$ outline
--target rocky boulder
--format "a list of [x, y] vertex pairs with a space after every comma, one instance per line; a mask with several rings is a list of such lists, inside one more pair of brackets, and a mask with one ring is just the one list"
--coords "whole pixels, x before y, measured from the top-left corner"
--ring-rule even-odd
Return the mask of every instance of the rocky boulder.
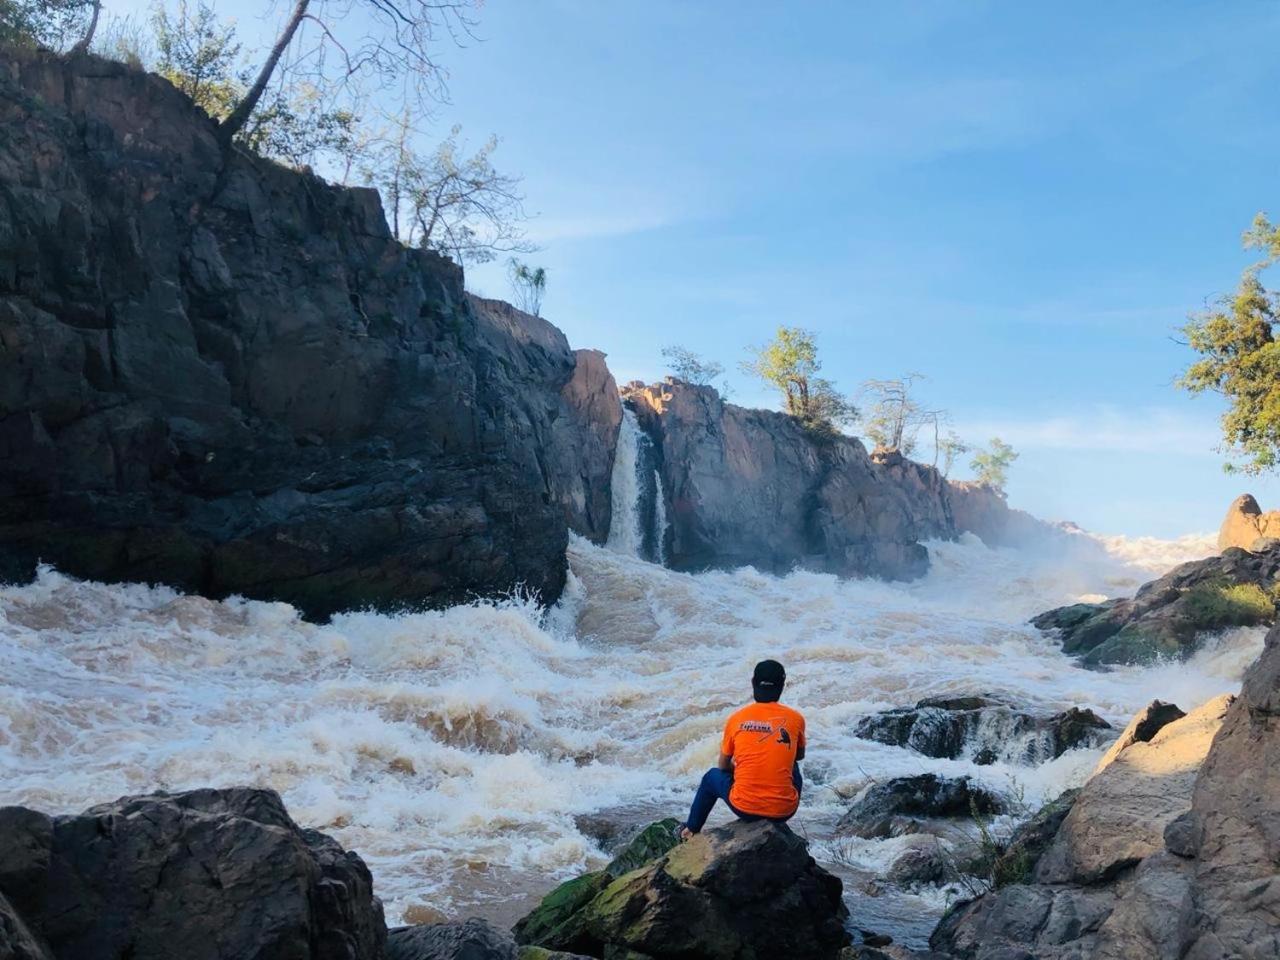
[[978, 536], [988, 547], [1003, 547], [1022, 548], [1052, 544], [1064, 546], [1069, 542], [1061, 530], [1023, 511], [1010, 508], [1003, 494], [989, 486], [977, 482], [950, 481], [948, 491], [953, 521], [957, 530], [970, 532]]
[[20, 807], [0, 808], [0, 941], [20, 944], [13, 956], [44, 957], [40, 949], [56, 960], [99, 960], [124, 956], [136, 960], [244, 958], [250, 960], [380, 960], [386, 933], [381, 904], [373, 894], [371, 875], [360, 858], [321, 833], [297, 827], [274, 792], [254, 789], [207, 790], [127, 798], [71, 816], [50, 816]]
[[1218, 549], [1223, 550], [1234, 547], [1249, 550], [1267, 547], [1266, 540], [1280, 538], [1280, 511], [1263, 512], [1254, 497], [1245, 493], [1232, 502], [1221, 526], [1218, 537]]
[[1266, 625], [1275, 621], [1280, 571], [1280, 540], [1255, 553], [1229, 547], [1219, 556], [1183, 564], [1164, 576], [1141, 587], [1133, 598], [1109, 600], [1099, 604], [1077, 604], [1052, 610], [1033, 618], [1032, 625], [1059, 636], [1064, 652], [1080, 657], [1085, 665], [1149, 663], [1161, 657], [1190, 658], [1206, 635], [1231, 627]]
[[854, 736], [886, 744], [903, 747], [930, 757], [954, 759], [966, 757], [981, 765], [998, 761], [1034, 765], [1053, 759], [1070, 749], [1097, 746], [1108, 741], [1113, 734], [1111, 725], [1088, 709], [1073, 708], [1051, 716], [1039, 716], [1014, 709], [990, 696], [925, 698], [911, 708], [897, 708], [860, 719], [854, 730]]
[[609, 480], [621, 406], [600, 354], [574, 353], [554, 326], [496, 302], [468, 297], [459, 267], [426, 251], [403, 248], [390, 234], [376, 191], [341, 187], [219, 145], [213, 123], [165, 80], [104, 60], [7, 49], [0, 65], [0, 569], [0, 581], [26, 580], [39, 560], [86, 579], [159, 582], [215, 598], [231, 594], [290, 602], [312, 618], [350, 607], [447, 604], [525, 586], [549, 602], [565, 583], [568, 529], [602, 541], [609, 526]]
[[839, 820], [836, 827], [836, 834], [871, 839], [914, 833], [923, 829], [929, 820], [962, 818], [999, 813], [1005, 809], [1004, 801], [996, 794], [967, 777], [947, 778], [931, 773], [899, 778], [871, 785]]
[[528, 918], [516, 926], [517, 939], [550, 949], [572, 951], [590, 956], [662, 960], [754, 960], [765, 957], [801, 957], [833, 960], [849, 942], [840, 880], [819, 867], [809, 855], [805, 843], [782, 824], [737, 822], [706, 831], [641, 867], [609, 879], [591, 897], [564, 896], [565, 884], [550, 896], [579, 901], [552, 930], [533, 925]]

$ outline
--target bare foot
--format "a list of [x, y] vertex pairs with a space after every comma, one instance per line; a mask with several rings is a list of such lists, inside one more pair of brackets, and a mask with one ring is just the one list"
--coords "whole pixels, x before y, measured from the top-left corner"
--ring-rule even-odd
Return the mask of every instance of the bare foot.
[[681, 842], [685, 842], [692, 838], [695, 834], [686, 826], [682, 826], [679, 830], [678, 837]]

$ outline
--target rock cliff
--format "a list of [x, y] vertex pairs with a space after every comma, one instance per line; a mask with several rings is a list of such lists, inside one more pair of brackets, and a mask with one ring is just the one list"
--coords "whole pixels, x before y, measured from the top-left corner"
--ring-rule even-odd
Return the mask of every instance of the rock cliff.
[[375, 191], [333, 187], [318, 178], [218, 147], [212, 123], [167, 82], [97, 58], [9, 52], [0, 66], [0, 579], [28, 578], [39, 560], [88, 579], [158, 581], [213, 597], [235, 593], [290, 602], [312, 617], [362, 605], [443, 604], [522, 585], [553, 601], [565, 581], [567, 528], [602, 541], [609, 526], [608, 484], [620, 411], [616, 390], [599, 353], [574, 353], [556, 328], [504, 305], [467, 297], [460, 268], [427, 252], [402, 248], [389, 232]]
[[[1049, 526], [1010, 509], [1002, 498], [989, 488], [949, 483], [936, 469], [911, 461], [894, 452], [869, 454], [857, 438], [814, 434], [794, 418], [770, 411], [744, 408], [725, 402], [713, 388], [670, 379], [656, 385], [630, 384], [623, 393], [651, 442], [668, 520], [662, 550], [669, 565], [681, 570], [749, 565], [780, 573], [797, 566], [849, 576], [877, 576], [892, 579], [913, 579], [928, 570], [928, 554], [921, 540], [953, 538], [971, 530], [995, 547], [1050, 534]], [[957, 523], [956, 502], [963, 504], [963, 517]]]

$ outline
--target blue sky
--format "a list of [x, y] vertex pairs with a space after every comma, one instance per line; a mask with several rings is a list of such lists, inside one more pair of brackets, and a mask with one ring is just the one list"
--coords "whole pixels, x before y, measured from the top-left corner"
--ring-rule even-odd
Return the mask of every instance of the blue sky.
[[[961, 435], [977, 442], [998, 434], [1021, 451], [1008, 488], [1013, 505], [1100, 531], [1164, 536], [1215, 529], [1230, 499], [1245, 490], [1280, 508], [1280, 482], [1223, 476], [1217, 445], [1217, 400], [1186, 396], [1171, 385], [1189, 354], [1172, 339], [1187, 313], [1231, 288], [1246, 261], [1238, 236], [1259, 209], [1280, 213], [1280, 58], [1280, 2], [1131, 2], [1120, 4], [761, 2], [750, 0], [486, 0], [479, 13], [479, 42], [442, 51], [452, 96], [433, 119], [442, 137], [455, 122], [475, 144], [497, 132], [499, 169], [522, 175], [540, 252], [529, 259], [550, 271], [544, 312], [576, 345], [604, 349], [618, 381], [662, 376], [661, 346], [679, 342], [729, 367], [735, 402], [773, 406], [771, 395], [736, 371], [748, 345], [766, 341], [780, 323], [817, 332], [827, 375], [852, 392], [865, 379], [918, 371], [928, 376], [921, 399], [949, 410]], [[260, 6], [228, 0], [217, 8], [237, 17], [245, 40], [261, 40]], [[487, 295], [506, 296], [505, 272], [495, 266], [470, 271], [470, 286]]]

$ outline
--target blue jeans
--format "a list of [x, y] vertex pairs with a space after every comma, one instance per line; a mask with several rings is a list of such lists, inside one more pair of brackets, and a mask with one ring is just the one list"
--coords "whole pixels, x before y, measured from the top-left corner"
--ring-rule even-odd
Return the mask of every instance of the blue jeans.
[[[733, 782], [733, 772], [712, 768], [704, 774], [694, 798], [685, 825], [693, 834], [701, 831], [717, 800], [722, 800], [739, 819], [746, 821], [769, 819], [779, 822], [785, 822], [794, 814], [779, 818], [768, 818], [741, 812], [728, 801]], [[802, 777], [799, 766], [797, 763], [793, 767], [792, 780], [799, 796], [802, 790]]]

